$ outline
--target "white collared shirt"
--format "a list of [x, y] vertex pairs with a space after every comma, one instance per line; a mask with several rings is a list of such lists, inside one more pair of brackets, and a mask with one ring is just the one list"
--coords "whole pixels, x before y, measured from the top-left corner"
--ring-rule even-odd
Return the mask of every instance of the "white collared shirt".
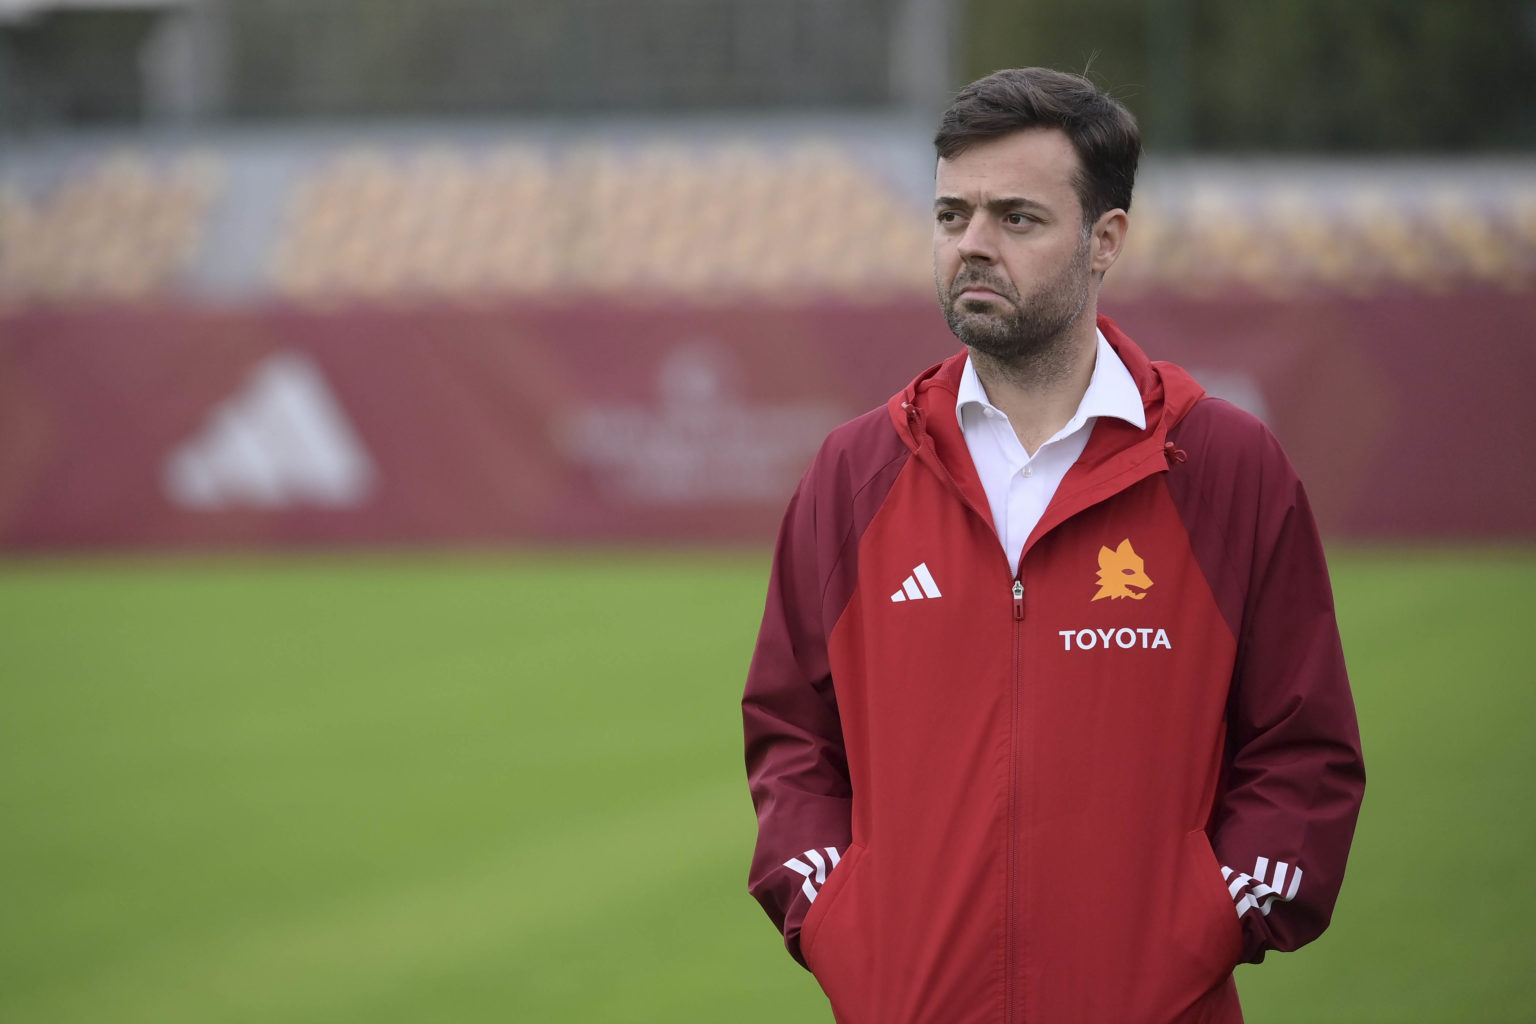
[[957, 394], [956, 415], [985, 492], [997, 535], [1012, 567], [1016, 572], [1024, 543], [1038, 523], [1064, 476], [1084, 451], [1093, 426], [1099, 416], [1115, 416], [1143, 430], [1146, 424], [1141, 395], [1128, 369], [1099, 331], [1094, 367], [1088, 386], [1073, 417], [1031, 456], [1027, 455], [1005, 413], [992, 405], [968, 356]]

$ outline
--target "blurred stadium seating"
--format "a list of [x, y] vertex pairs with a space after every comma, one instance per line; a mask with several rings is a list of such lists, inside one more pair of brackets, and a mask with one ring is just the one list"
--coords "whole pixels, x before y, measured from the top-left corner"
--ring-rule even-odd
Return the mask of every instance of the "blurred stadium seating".
[[922, 287], [926, 281], [926, 236], [919, 212], [863, 171], [848, 151], [807, 142], [780, 153], [751, 141], [703, 147], [660, 141], [627, 148], [604, 143], [577, 145], [558, 153], [535, 147], [502, 147], [477, 157], [447, 147], [427, 147], [392, 158], [377, 151], [351, 150], [325, 163], [295, 188], [270, 266], [273, 290], [294, 298], [385, 298], [588, 291], [747, 295], [812, 290], [882, 294]]
[[207, 152], [187, 151], [168, 159], [153, 159], [138, 151], [108, 151], [63, 172], [53, 187], [31, 195], [15, 181], [0, 178], [0, 306], [43, 301], [80, 301], [141, 298], [174, 289], [197, 256], [208, 209], [220, 191], [222, 161]]
[[[292, 174], [275, 181], [229, 181], [224, 169], [233, 162], [215, 146], [167, 151], [102, 147], [33, 163], [22, 176], [0, 162], [0, 300], [10, 307], [198, 294], [202, 262], [232, 261], [209, 246], [239, 246], [233, 263], [248, 267], [236, 289], [248, 295], [302, 302], [383, 302], [596, 293], [686, 296], [699, 300], [833, 295], [871, 302], [930, 289], [922, 143], [907, 138], [908, 157], [892, 167], [885, 149], [807, 131], [796, 137], [705, 140], [661, 131], [636, 140], [600, 133], [557, 141], [523, 136], [488, 142], [357, 143], [338, 138], [307, 147]], [[1361, 295], [1393, 290], [1438, 292], [1470, 287], [1526, 292], [1536, 286], [1536, 175], [1528, 166], [1445, 162], [1387, 164], [1314, 162], [1258, 168], [1189, 161], [1148, 168], [1138, 194], [1129, 251], [1109, 280], [1110, 298], [1157, 292], [1201, 297], [1235, 289], [1276, 296], [1316, 292]], [[209, 223], [249, 204], [274, 208], [273, 223], [210, 243]]]

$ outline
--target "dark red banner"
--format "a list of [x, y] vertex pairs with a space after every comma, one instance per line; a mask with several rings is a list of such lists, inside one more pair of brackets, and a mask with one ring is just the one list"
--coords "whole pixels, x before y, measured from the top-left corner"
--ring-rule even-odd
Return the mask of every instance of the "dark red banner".
[[[575, 302], [468, 309], [310, 311], [165, 308], [35, 312], [0, 318], [0, 545], [7, 548], [476, 541], [710, 541], [770, 539], [789, 493], [827, 429], [876, 404], [956, 346], [930, 301], [916, 299], [867, 307], [845, 304], [685, 306]], [[1306, 478], [1325, 531], [1353, 537], [1536, 537], [1536, 296], [1493, 293], [1314, 301], [1137, 299], [1109, 310], [1152, 355], [1184, 363], [1213, 390], [1265, 417]]]

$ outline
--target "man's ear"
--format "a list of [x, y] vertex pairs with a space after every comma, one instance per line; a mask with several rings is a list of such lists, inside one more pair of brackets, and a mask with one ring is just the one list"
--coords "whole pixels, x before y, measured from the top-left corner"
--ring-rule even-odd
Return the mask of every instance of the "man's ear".
[[1118, 258], [1123, 249], [1128, 229], [1128, 214], [1122, 209], [1116, 208], [1102, 214], [1091, 228], [1091, 268], [1094, 273], [1102, 275]]

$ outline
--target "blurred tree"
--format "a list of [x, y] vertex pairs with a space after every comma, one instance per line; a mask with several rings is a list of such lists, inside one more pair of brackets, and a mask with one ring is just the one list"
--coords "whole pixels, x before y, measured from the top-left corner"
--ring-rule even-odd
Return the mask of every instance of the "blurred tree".
[[1237, 4], [1214, 0], [1080, 0], [1073, 4], [995, 0], [966, 0], [962, 67], [972, 79], [1000, 67], [1039, 64], [1087, 73], [1132, 108], [1142, 121], [1149, 147], [1162, 150], [1199, 149], [1379, 151], [1536, 147], [1536, 7], [1534, 0], [1314, 0]]
[[877, 106], [891, 102], [890, 44], [897, 0], [607, 0], [227, 0], [230, 24], [232, 114], [238, 117], [456, 114], [519, 111], [549, 113], [762, 107]]
[[138, 56], [160, 13], [151, 9], [126, 9], [66, 10], [41, 18], [0, 25], [0, 67], [4, 72], [0, 93], [7, 121], [17, 126], [63, 120], [84, 124], [136, 118], [144, 102]]
[[[197, 72], [185, 89], [210, 88], [217, 98], [181, 104], [238, 118], [494, 114], [514, 111], [564, 115], [618, 111], [853, 108], [891, 109], [913, 98], [904, 73], [921, 67], [920, 56], [946, 47], [938, 25], [961, 23], [960, 81], [1006, 66], [1040, 64], [1087, 72], [1139, 114], [1152, 150], [1392, 151], [1536, 148], [1536, 0], [1045, 0], [209, 0], [186, 8], [217, 13], [218, 32], [186, 34], [187, 45], [208, 50], [183, 63]], [[123, 8], [114, 0], [28, 2], [29, 16], [1, 0], [0, 71], [0, 125], [128, 121], [157, 116], [149, 74], [158, 47], [151, 29], [179, 0]]]

